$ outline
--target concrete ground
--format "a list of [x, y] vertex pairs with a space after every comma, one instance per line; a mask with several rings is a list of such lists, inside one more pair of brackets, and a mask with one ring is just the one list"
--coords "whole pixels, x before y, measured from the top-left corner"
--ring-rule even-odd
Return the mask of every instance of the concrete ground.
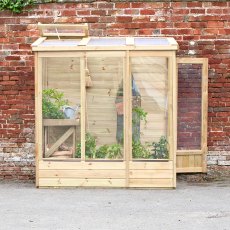
[[18, 230], [35, 229], [54, 230], [58, 229], [71, 230], [111, 230], [181, 230], [230, 230], [230, 180], [225, 181], [200, 184], [190, 184], [183, 182], [179, 182], [176, 190], [145, 190], [123, 189], [36, 189], [34, 184], [24, 183], [0, 182], [0, 230]]

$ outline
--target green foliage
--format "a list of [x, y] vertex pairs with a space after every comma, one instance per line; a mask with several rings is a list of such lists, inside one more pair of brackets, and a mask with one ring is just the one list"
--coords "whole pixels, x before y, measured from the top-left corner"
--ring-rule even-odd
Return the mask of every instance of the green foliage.
[[151, 158], [151, 154], [149, 150], [148, 151], [148, 146], [146, 145], [141, 144], [141, 142], [139, 141], [132, 141], [132, 154], [133, 158], [140, 158], [138, 159], [142, 158], [146, 159]]
[[35, 3], [35, 1], [33, 0], [0, 0], [0, 11], [7, 10], [9, 10], [13, 12], [14, 13], [21, 13], [25, 7], [26, 7]]
[[164, 136], [160, 137], [160, 138], [159, 142], [153, 142], [152, 145], [153, 147], [152, 152], [153, 150], [152, 158], [155, 159], [167, 159], [169, 158], [168, 143], [168, 142], [165, 136]]
[[107, 149], [107, 153], [106, 158], [113, 159], [123, 158], [122, 157], [122, 152], [121, 145], [119, 144], [111, 144], [113, 145], [109, 145]]
[[106, 145], [103, 145], [99, 147], [96, 151], [96, 158], [106, 158], [107, 153], [108, 151], [108, 147], [110, 146]]
[[59, 92], [55, 89], [49, 88], [51, 89], [44, 89], [42, 95], [42, 110], [43, 118], [57, 119], [61, 119], [65, 118], [63, 111], [61, 110], [63, 105], [68, 105], [68, 101], [63, 99], [64, 95], [63, 93]]
[[[86, 133], [85, 140], [85, 152], [86, 158], [95, 158], [96, 154], [96, 141], [95, 137], [88, 133]], [[75, 155], [78, 159], [79, 158], [81, 157], [81, 143], [78, 143], [76, 146], [76, 150]]]
[[[122, 148], [120, 144], [104, 145], [103, 145], [98, 148], [96, 148], [96, 138], [89, 133], [86, 133], [85, 148], [85, 154], [86, 158], [91, 159], [102, 158], [117, 159], [122, 157]], [[76, 147], [76, 151], [75, 154], [76, 158], [80, 158], [81, 156], [81, 145], [79, 142]]]
[[145, 121], [145, 125], [147, 122], [147, 115], [148, 113], [144, 111], [144, 109], [139, 106], [136, 107], [135, 106], [132, 110], [134, 114], [133, 115], [133, 122], [135, 125], [138, 121], [142, 120]]

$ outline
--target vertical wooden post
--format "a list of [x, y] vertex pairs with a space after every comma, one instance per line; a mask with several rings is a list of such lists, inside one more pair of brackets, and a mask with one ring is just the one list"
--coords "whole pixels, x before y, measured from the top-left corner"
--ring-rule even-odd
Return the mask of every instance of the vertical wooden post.
[[169, 145], [169, 160], [173, 160], [173, 144], [172, 135], [173, 119], [172, 115], [173, 109], [173, 103], [172, 105], [173, 99], [172, 89], [173, 77], [173, 66], [172, 59], [171, 55], [167, 57], [166, 56], [168, 63], [168, 67], [167, 88], [167, 106], [168, 104], [167, 111], [168, 116], [167, 125], [167, 138]]
[[173, 165], [173, 187], [176, 188], [176, 159], [177, 141], [177, 106], [178, 88], [178, 82], [176, 64], [176, 53], [174, 52], [172, 52], [171, 63], [172, 61], [172, 67], [171, 65], [172, 70], [171, 74], [172, 90], [171, 88], [172, 96], [172, 124], [169, 125], [172, 127], [172, 150], [173, 157], [172, 155]]
[[[86, 125], [85, 127], [86, 105], [86, 97], [85, 80], [85, 57], [80, 57], [80, 81], [81, 90], [80, 88], [81, 94], [80, 93], [81, 99], [81, 113], [80, 117], [81, 133], [81, 161], [85, 161], [85, 137], [86, 131], [85, 129]], [[86, 53], [85, 54], [86, 56]]]
[[130, 75], [131, 77], [130, 68], [130, 60], [129, 51], [126, 51], [125, 61], [124, 68], [124, 78], [123, 82], [124, 86], [123, 85], [124, 91], [124, 157], [126, 168], [126, 187], [129, 187], [129, 162], [131, 161], [132, 157], [132, 127], [131, 122], [132, 118], [131, 109], [131, 103], [132, 99], [131, 90], [131, 80]]
[[39, 187], [39, 161], [43, 160], [42, 159], [43, 139], [42, 132], [43, 134], [42, 117], [42, 72], [42, 68], [44, 68], [42, 65], [42, 58], [38, 57], [38, 53], [36, 51], [35, 58], [35, 67], [36, 65], [35, 74], [35, 137], [36, 161], [36, 187]]
[[207, 162], [206, 158], [207, 150], [207, 123], [208, 117], [207, 119], [208, 109], [208, 59], [203, 59], [202, 72], [202, 105], [201, 130], [201, 139], [202, 147], [201, 145], [202, 151], [202, 172], [206, 172], [207, 170]]

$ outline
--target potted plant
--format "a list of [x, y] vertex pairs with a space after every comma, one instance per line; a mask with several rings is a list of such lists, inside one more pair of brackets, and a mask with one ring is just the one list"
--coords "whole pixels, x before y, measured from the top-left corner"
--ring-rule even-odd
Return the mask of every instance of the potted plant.
[[42, 114], [44, 119], [64, 119], [65, 117], [62, 107], [68, 105], [68, 100], [66, 100], [64, 99], [64, 95], [62, 92], [56, 91], [58, 90], [51, 88], [47, 88], [49, 89], [44, 89], [42, 92]]

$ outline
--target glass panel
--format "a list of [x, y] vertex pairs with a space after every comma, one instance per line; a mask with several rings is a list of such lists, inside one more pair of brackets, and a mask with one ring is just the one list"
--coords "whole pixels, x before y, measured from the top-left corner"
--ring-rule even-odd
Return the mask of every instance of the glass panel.
[[87, 45], [90, 46], [116, 46], [114, 45], [119, 46], [126, 45], [126, 39], [124, 38], [91, 38]]
[[167, 136], [168, 122], [168, 108], [167, 104], [168, 96], [168, 67], [167, 58], [163, 57], [132, 57], [131, 62], [132, 100], [132, 155], [134, 159], [168, 159], [169, 155]]
[[123, 65], [124, 60], [120, 57], [88, 57], [86, 60], [87, 73], [88, 71], [89, 75], [86, 79], [86, 101], [86, 144], [85, 151], [86, 159], [123, 159], [123, 84], [123, 75], [124, 69]]
[[61, 58], [51, 57], [49, 58], [42, 58], [42, 80], [43, 84], [42, 99], [43, 129], [43, 157], [48, 158], [56, 158], [64, 159], [68, 158], [79, 157], [76, 153], [76, 143], [80, 142], [80, 58], [71, 58], [67, 57]]
[[135, 45], [139, 46], [154, 45], [168, 45], [170, 44], [167, 39], [168, 38], [135, 38]]
[[202, 64], [179, 64], [178, 67], [178, 131], [177, 146], [178, 150], [188, 150], [201, 149], [201, 120], [202, 100], [201, 96], [202, 96]]

